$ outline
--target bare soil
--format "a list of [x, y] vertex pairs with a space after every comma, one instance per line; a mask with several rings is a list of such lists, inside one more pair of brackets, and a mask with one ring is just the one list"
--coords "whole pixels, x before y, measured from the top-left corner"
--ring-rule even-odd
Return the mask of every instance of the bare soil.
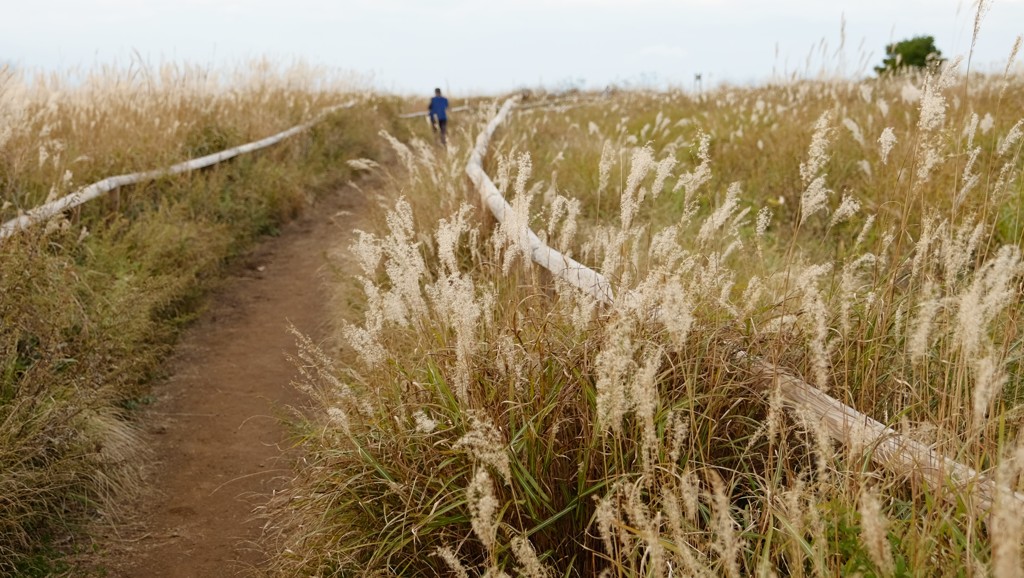
[[327, 261], [326, 253], [350, 237], [352, 213], [362, 204], [363, 193], [347, 187], [307, 210], [304, 216], [284, 227], [278, 237], [268, 239], [233, 267], [224, 283], [215, 291], [200, 318], [182, 336], [168, 364], [169, 379], [152, 387], [155, 400], [142, 416], [146, 440], [156, 456], [147, 477], [148, 487], [126, 524], [111, 528], [97, 544], [99, 551], [93, 572], [120, 577], [221, 577], [256, 574], [266, 555], [259, 543], [262, 522], [254, 517], [254, 509], [266, 502], [266, 497], [284, 487], [291, 475], [288, 434], [281, 419], [290, 407], [301, 406], [305, 400], [289, 383], [298, 374], [286, 355], [296, 353], [295, 338], [287, 331], [290, 323], [317, 342], [325, 336], [327, 313], [320, 275]]

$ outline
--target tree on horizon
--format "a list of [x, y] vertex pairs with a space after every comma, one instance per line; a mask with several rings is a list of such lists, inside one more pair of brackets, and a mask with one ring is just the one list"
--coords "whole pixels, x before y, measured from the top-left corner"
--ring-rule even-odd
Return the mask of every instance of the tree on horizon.
[[944, 61], [941, 52], [935, 45], [934, 36], [924, 35], [886, 45], [886, 56], [881, 66], [877, 66], [873, 69], [880, 75], [910, 69], [921, 69]]

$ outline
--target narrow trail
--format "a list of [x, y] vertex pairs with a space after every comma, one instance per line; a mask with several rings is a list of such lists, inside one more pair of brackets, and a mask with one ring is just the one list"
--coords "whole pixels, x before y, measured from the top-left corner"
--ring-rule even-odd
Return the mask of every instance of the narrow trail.
[[207, 309], [182, 336], [168, 364], [169, 379], [153, 386], [154, 401], [143, 418], [146, 440], [156, 456], [147, 478], [148, 487], [127, 526], [111, 530], [98, 562], [106, 576], [192, 578], [249, 575], [266, 557], [257, 543], [262, 525], [251, 516], [254, 507], [265, 502], [265, 496], [282, 487], [290, 476], [290, 460], [280, 459], [286, 449], [287, 433], [279, 420], [283, 407], [304, 401], [289, 384], [297, 372], [285, 355], [296, 351], [294, 337], [286, 331], [289, 323], [317, 341], [325, 335], [326, 308], [320, 275], [328, 250], [345, 241], [351, 230], [351, 211], [357, 211], [364, 195], [348, 187], [308, 209], [304, 216], [284, 227], [280, 236], [266, 241], [234, 266], [221, 286], [209, 297]]

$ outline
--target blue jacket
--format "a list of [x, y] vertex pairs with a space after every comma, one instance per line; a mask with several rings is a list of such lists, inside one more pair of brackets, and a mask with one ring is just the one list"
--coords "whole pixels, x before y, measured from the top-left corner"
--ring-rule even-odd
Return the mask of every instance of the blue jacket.
[[446, 111], [449, 105], [447, 98], [440, 96], [436, 96], [431, 99], [429, 107], [429, 115], [432, 122], [435, 117], [439, 120], [447, 120]]

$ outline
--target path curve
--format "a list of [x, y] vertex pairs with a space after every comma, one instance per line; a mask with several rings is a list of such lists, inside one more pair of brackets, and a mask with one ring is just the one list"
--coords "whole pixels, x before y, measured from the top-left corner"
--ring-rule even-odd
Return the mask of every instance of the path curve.
[[232, 267], [228, 277], [208, 299], [208, 307], [182, 336], [168, 365], [169, 379], [152, 387], [156, 400], [142, 418], [146, 440], [157, 458], [147, 479], [150, 488], [142, 498], [130, 524], [113, 532], [100, 563], [107, 576], [150, 578], [220, 578], [249, 574], [266, 559], [257, 542], [261, 523], [252, 517], [253, 508], [266, 502], [267, 495], [282, 487], [290, 476], [290, 460], [281, 459], [288, 435], [281, 423], [282, 408], [304, 402], [290, 382], [298, 373], [285, 356], [296, 352], [294, 337], [287, 332], [289, 322], [318, 342], [326, 333], [327, 303], [320, 278], [327, 252], [350, 236], [352, 213], [359, 210], [363, 194], [348, 187], [307, 210], [304, 216], [284, 227], [280, 236], [266, 241]]

